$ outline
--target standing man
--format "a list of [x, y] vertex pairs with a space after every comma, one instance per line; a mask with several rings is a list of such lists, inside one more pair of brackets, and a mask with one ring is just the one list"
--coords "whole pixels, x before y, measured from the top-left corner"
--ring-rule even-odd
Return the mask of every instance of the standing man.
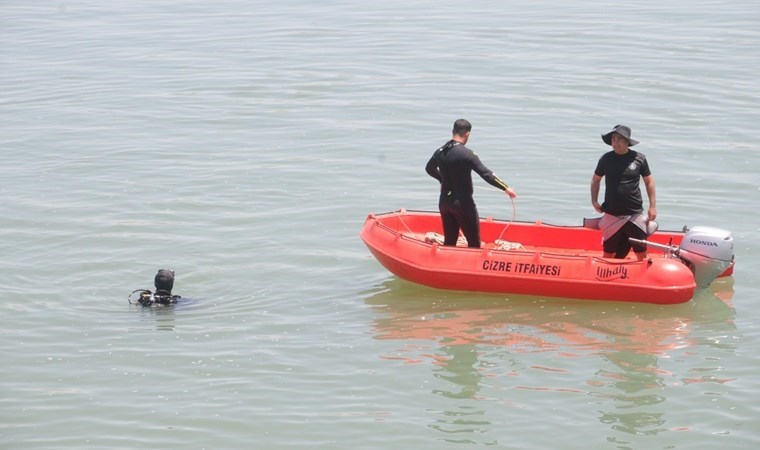
[[482, 163], [476, 153], [465, 146], [469, 138], [472, 126], [470, 122], [464, 119], [459, 119], [453, 124], [452, 138], [444, 145], [436, 150], [426, 165], [426, 172], [441, 183], [439, 203], [439, 210], [441, 215], [444, 234], [444, 245], [455, 246], [457, 241], [460, 227], [468, 243], [468, 247], [475, 248], [480, 248], [480, 225], [478, 212], [473, 197], [473, 188], [471, 172], [474, 171], [490, 184], [502, 190], [511, 198], [515, 198], [517, 194]]
[[[639, 142], [631, 138], [631, 129], [623, 125], [616, 125], [609, 133], [602, 135], [603, 141], [613, 149], [600, 157], [590, 184], [591, 202], [596, 211], [604, 214], [600, 222], [600, 227], [603, 232], [603, 243], [604, 257], [624, 259], [632, 247], [638, 259], [642, 261], [647, 255], [646, 245], [632, 244], [627, 238], [645, 239], [656, 227], [656, 202], [655, 183], [645, 155], [630, 149]], [[643, 178], [649, 202], [649, 207], [645, 216], [639, 182]], [[601, 177], [605, 177], [605, 189], [604, 202], [600, 205], [598, 201]]]

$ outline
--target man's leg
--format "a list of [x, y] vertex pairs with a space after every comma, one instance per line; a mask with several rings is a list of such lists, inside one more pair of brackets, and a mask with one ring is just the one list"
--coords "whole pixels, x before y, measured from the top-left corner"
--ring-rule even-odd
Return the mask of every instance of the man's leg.
[[[625, 240], [627, 243], [627, 238], [623, 231], [623, 226], [618, 231], [603, 242], [603, 257], [608, 258], [622, 258], [618, 255], [622, 252], [621, 241]], [[624, 258], [627, 253], [628, 249], [626, 249], [626, 253], [621, 257]]]
[[480, 238], [480, 227], [478, 211], [475, 204], [464, 206], [461, 210], [460, 223], [464, 235], [468, 243], [468, 247], [473, 248], [480, 248], [481, 241]]
[[456, 246], [459, 230], [459, 225], [455, 216], [450, 212], [446, 206], [442, 205], [439, 208], [441, 216], [444, 235], [444, 245], [451, 246]]
[[625, 227], [627, 235], [626, 240], [632, 248], [638, 260], [642, 260], [648, 257], [646, 245], [632, 243], [627, 239], [630, 237], [641, 240], [646, 240], [648, 236], [646, 232], [631, 222], [628, 222]]

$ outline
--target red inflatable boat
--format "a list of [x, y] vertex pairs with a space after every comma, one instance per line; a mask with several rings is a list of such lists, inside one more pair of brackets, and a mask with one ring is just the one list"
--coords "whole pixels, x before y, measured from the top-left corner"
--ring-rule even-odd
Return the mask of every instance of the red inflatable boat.
[[482, 249], [441, 245], [441, 221], [438, 212], [400, 211], [369, 215], [359, 235], [379, 262], [391, 272], [402, 279], [436, 288], [469, 291], [523, 294], [541, 296], [670, 304], [687, 302], [692, 298], [696, 287], [708, 285], [715, 277], [731, 275], [733, 268], [733, 239], [727, 231], [705, 227], [695, 227], [687, 232], [656, 231], [646, 243], [649, 247], [649, 258], [639, 262], [632, 256], [624, 260], [601, 258], [601, 231], [577, 226], [555, 226], [541, 223], [511, 222], [489, 218], [481, 219]]

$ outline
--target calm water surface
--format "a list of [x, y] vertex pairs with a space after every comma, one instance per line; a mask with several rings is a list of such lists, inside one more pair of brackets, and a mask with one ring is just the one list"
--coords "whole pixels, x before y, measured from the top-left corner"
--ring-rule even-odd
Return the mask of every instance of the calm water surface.
[[[760, 346], [758, 206], [760, 154], [757, 143], [760, 96], [760, 9], [755, 1], [605, 3], [593, 1], [380, 2], [230, 1], [34, 2], [11, 0], [0, 3], [0, 221], [0, 384], [0, 449], [262, 448], [379, 449], [397, 448], [632, 449], [758, 448]], [[661, 306], [438, 291], [409, 284], [390, 275], [370, 255], [357, 236], [367, 213], [401, 209], [435, 209], [438, 186], [422, 170], [432, 151], [448, 138], [452, 121], [461, 116], [474, 122], [471, 144], [486, 164], [517, 190], [516, 219], [571, 225], [593, 215], [587, 189], [596, 160], [606, 149], [598, 136], [619, 122], [631, 125], [657, 181], [659, 222], [664, 230], [702, 224], [732, 230], [736, 243], [737, 271], [680, 306]], [[150, 287], [157, 268], [176, 269], [175, 292], [184, 298], [176, 307], [141, 309], [126, 302], [131, 290]], [[480, 214], [509, 219], [513, 208], [502, 194], [477, 190]]]

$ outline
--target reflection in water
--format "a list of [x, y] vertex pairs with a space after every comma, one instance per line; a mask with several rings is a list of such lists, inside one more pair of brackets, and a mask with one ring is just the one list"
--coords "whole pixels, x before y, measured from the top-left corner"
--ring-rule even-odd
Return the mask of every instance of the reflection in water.
[[128, 308], [142, 314], [141, 318], [143, 322], [149, 323], [151, 328], [154, 328], [159, 331], [175, 331], [175, 314], [178, 308], [187, 308], [198, 304], [196, 299], [181, 297], [176, 303], [167, 305], [154, 304], [154, 305], [145, 307], [138, 304], [130, 304]]
[[609, 386], [613, 387], [620, 393], [612, 395], [615, 412], [601, 412], [600, 421], [610, 425], [615, 430], [633, 434], [656, 434], [661, 431], [666, 431], [662, 427], [665, 421], [661, 412], [630, 412], [634, 410], [647, 409], [642, 407], [665, 402], [665, 398], [649, 390], [664, 387], [664, 383], [659, 374], [657, 368], [658, 359], [655, 355], [625, 350], [609, 355], [604, 355], [605, 359], [620, 368], [618, 372], [604, 371], [599, 371], [598, 376], [611, 380]]
[[[462, 400], [475, 399], [480, 387], [482, 375], [477, 366], [479, 364], [476, 346], [472, 344], [459, 344], [457, 345], [447, 345], [440, 348], [442, 353], [437, 359], [439, 368], [435, 370], [434, 376], [450, 383], [451, 390], [435, 389], [432, 393], [454, 400]], [[457, 402], [455, 411], [443, 411], [440, 418], [430, 427], [447, 435], [446, 441], [456, 443], [483, 443], [473, 441], [469, 435], [482, 435], [491, 425], [487, 419], [485, 411], [474, 402], [470, 404]], [[486, 443], [494, 446], [495, 441]]]
[[434, 392], [453, 399], [467, 399], [474, 398], [479, 389], [479, 382], [482, 377], [478, 372], [476, 367], [478, 360], [475, 346], [466, 344], [464, 345], [446, 346], [441, 348], [445, 358], [440, 358], [442, 370], [436, 372], [435, 376], [441, 379], [451, 382], [457, 390], [453, 391], [438, 390]]
[[156, 305], [148, 307], [144, 307], [139, 305], [132, 305], [129, 307], [142, 313], [143, 321], [148, 322], [157, 330], [162, 331], [175, 331], [175, 309], [180, 303], [169, 305]]
[[669, 351], [684, 348], [693, 348], [705, 345], [712, 346], [710, 342], [700, 338], [700, 330], [707, 329], [710, 335], [735, 333], [734, 312], [730, 302], [733, 294], [732, 280], [724, 280], [716, 283], [713, 289], [700, 291], [692, 302], [686, 305], [685, 312], [679, 311], [669, 318], [661, 317], [637, 316], [630, 318], [626, 324], [620, 324], [616, 329], [624, 331], [617, 335], [614, 344], [606, 347], [600, 355], [616, 370], [598, 371], [599, 385], [612, 390], [612, 411], [600, 411], [600, 421], [611, 426], [614, 430], [634, 435], [655, 435], [668, 429], [664, 411], [668, 409], [654, 406], [668, 400], [661, 395], [665, 383], [662, 377], [672, 375], [659, 367], [660, 357], [667, 356]]
[[[667, 399], [662, 392], [668, 372], [660, 368], [660, 360], [676, 350], [703, 346], [733, 349], [731, 342], [721, 342], [714, 335], [729, 336], [735, 332], [734, 311], [731, 305], [733, 290], [732, 279], [720, 280], [709, 290], [699, 291], [695, 299], [687, 304], [662, 306], [645, 304], [542, 299], [537, 297], [511, 296], [506, 300], [501, 296], [432, 290], [394, 279], [383, 284], [365, 300], [378, 314], [374, 327], [375, 338], [385, 340], [419, 341], [396, 350], [386, 359], [400, 359], [409, 364], [433, 363], [435, 377], [449, 384], [449, 389], [436, 389], [431, 392], [452, 401], [430, 427], [446, 434], [445, 441], [494, 445], [496, 441], [487, 439], [486, 433], [492, 428], [483, 400], [493, 400], [479, 394], [485, 377], [517, 376], [527, 369], [551, 372], [558, 369], [538, 365], [532, 361], [545, 358], [520, 357], [519, 355], [550, 353], [551, 358], [602, 358], [591, 379], [580, 380], [589, 387], [585, 392], [577, 389], [578, 384], [556, 388], [517, 386], [512, 388], [546, 392], [579, 392], [598, 400], [600, 422], [609, 425], [613, 430], [634, 435], [652, 435], [666, 429], [665, 408], [659, 408]], [[506, 374], [503, 365], [506, 360], [511, 366]], [[611, 436], [610, 441], [621, 442]]]
[[156, 311], [155, 313], [156, 325], [156, 329], [160, 331], [175, 331], [175, 320], [174, 307], [172, 306], [170, 307], [166, 307]]

